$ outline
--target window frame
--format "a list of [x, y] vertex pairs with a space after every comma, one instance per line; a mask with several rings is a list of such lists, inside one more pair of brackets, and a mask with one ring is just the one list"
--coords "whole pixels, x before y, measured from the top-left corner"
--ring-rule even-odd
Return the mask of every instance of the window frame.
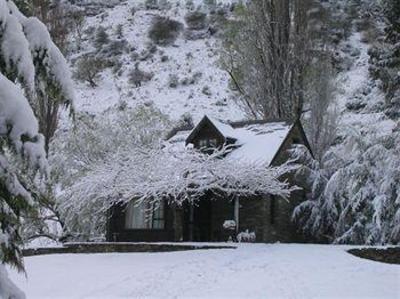
[[[147, 221], [149, 222], [151, 227], [136, 228], [132, 227], [128, 227], [127, 222], [128, 222], [127, 217], [128, 219], [128, 205], [135, 205], [135, 201], [133, 200], [129, 202], [125, 208], [124, 213], [124, 230], [127, 231], [161, 231], [166, 230], [166, 203], [163, 201], [160, 202], [160, 206], [157, 210], [153, 210], [151, 217], [151, 219], [147, 220], [146, 219], [147, 215], [144, 215], [146, 223]], [[157, 213], [157, 212], [160, 207], [163, 209], [162, 215], [157, 217], [154, 217], [155, 213]], [[162, 223], [162, 227], [156, 228], [154, 228], [154, 224], [156, 220]], [[132, 209], [136, 209], [140, 207], [133, 206]], [[143, 213], [146, 213], [146, 209], [143, 209]]]

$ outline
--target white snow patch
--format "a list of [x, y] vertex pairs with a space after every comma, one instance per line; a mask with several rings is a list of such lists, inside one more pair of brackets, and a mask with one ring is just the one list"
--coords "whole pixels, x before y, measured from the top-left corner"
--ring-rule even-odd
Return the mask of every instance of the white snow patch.
[[10, 270], [10, 278], [23, 290], [29, 299], [59, 299], [64, 298], [72, 299], [158, 298], [275, 298], [286, 299], [305, 298], [362, 298], [391, 299], [400, 297], [400, 266], [370, 261], [356, 257], [345, 252], [348, 246], [280, 244], [239, 244], [237, 249], [224, 249], [161, 253], [129, 253], [49, 255], [29, 257], [25, 259], [28, 277]]

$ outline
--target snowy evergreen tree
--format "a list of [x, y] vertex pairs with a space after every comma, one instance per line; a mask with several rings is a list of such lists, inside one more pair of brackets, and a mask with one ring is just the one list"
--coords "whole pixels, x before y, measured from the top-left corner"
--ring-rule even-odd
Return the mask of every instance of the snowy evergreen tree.
[[21, 243], [20, 231], [21, 216], [36, 211], [37, 203], [25, 182], [28, 178], [33, 182], [38, 182], [47, 171], [47, 162], [44, 147], [45, 140], [43, 135], [39, 133], [39, 125], [32, 108], [39, 103], [37, 91], [50, 92], [49, 88], [42, 89], [47, 81], [55, 82], [53, 88], [57, 87], [64, 91], [68, 90], [69, 101], [74, 100], [65, 61], [51, 41], [50, 37], [44, 25], [35, 18], [26, 18], [18, 9], [12, 1], [0, 0], [0, 146], [0, 262], [0, 294], [2, 298], [21, 298], [25, 296], [8, 280], [3, 264], [9, 264], [23, 271], [22, 258], [19, 247]]
[[386, 99], [386, 114], [390, 117], [396, 119], [400, 119], [400, 21], [399, 17], [400, 13], [400, 2], [396, 0], [386, 0], [382, 2], [384, 17], [384, 32], [383, 37], [369, 50], [371, 66], [370, 71], [373, 77], [380, 80], [381, 84], [381, 89], [384, 91]]
[[[325, 162], [333, 172], [328, 174], [326, 170], [321, 170], [309, 156], [305, 174], [299, 171], [299, 175], [306, 174], [309, 179], [309, 199], [297, 207], [293, 215], [305, 232], [320, 240], [338, 243], [367, 244], [400, 244], [400, 189], [398, 188], [400, 180], [400, 162], [398, 158], [400, 154], [400, 148], [398, 142], [399, 132], [397, 127], [392, 136], [367, 139], [355, 131], [347, 139], [344, 145], [337, 148], [332, 148], [325, 158]], [[301, 157], [298, 151], [296, 157]]]

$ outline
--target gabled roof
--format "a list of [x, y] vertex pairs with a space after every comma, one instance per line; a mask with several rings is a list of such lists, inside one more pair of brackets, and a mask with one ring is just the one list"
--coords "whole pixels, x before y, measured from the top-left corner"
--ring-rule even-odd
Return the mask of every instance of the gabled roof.
[[200, 121], [192, 130], [189, 134], [186, 140], [186, 144], [191, 143], [192, 143], [193, 140], [201, 130], [206, 124], [210, 124], [221, 136], [221, 137], [225, 139], [225, 141], [229, 138], [235, 139], [235, 137], [233, 137], [234, 133], [234, 129], [227, 123], [222, 122], [218, 120], [205, 115]]
[[241, 160], [248, 162], [254, 163], [258, 162], [263, 163], [270, 164], [273, 160], [290, 131], [293, 125], [286, 122], [267, 122], [267, 123], [248, 125], [241, 127], [237, 127], [235, 130], [237, 142], [235, 143], [240, 146], [231, 152], [227, 157], [228, 159]]
[[225, 159], [240, 160], [252, 163], [263, 163], [270, 165], [281, 150], [284, 142], [289, 135], [292, 129], [297, 125], [299, 125], [300, 130], [307, 147], [310, 148], [302, 127], [300, 121], [293, 122], [282, 120], [274, 120], [270, 121], [262, 120], [234, 122], [227, 123], [207, 116], [204, 116], [200, 122], [191, 130], [186, 127], [181, 130], [175, 130], [175, 134], [169, 139], [170, 143], [187, 145], [191, 143], [204, 126], [208, 123], [214, 127], [225, 140], [232, 139], [237, 147], [228, 154]]

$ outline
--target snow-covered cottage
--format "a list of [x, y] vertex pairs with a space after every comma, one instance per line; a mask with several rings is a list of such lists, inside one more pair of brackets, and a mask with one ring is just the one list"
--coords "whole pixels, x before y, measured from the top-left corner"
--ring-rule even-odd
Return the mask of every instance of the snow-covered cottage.
[[[178, 208], [163, 204], [153, 214], [150, 220], [145, 216], [145, 212], [133, 204], [125, 206], [117, 206], [113, 208], [108, 224], [107, 239], [113, 241], [226, 241], [231, 233], [226, 227], [230, 222], [239, 224], [236, 230], [254, 232], [257, 242], [298, 242], [305, 241], [291, 220], [292, 211], [305, 197], [304, 190], [298, 190], [291, 193], [289, 200], [281, 199], [271, 195], [267, 198], [249, 198], [241, 199], [239, 204], [225, 199], [217, 198], [211, 192], [195, 206], [189, 204]], [[204, 116], [200, 122], [193, 128], [189, 126], [174, 130], [168, 139], [171, 144], [178, 146], [192, 146], [199, 149], [218, 147], [229, 144], [235, 148], [223, 159], [244, 159], [254, 163], [261, 163], [272, 166], [277, 166], [287, 161], [289, 155], [287, 150], [294, 144], [304, 144], [309, 150], [310, 147], [300, 121], [291, 122], [285, 121], [250, 121], [226, 123]]]

